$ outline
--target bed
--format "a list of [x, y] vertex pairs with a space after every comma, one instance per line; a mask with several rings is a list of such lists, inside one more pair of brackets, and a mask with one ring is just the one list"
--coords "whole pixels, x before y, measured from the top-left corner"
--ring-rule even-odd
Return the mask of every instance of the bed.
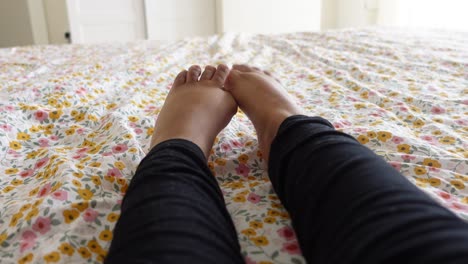
[[[289, 93], [297, 99], [310, 115], [320, 115], [331, 121], [337, 129], [353, 135], [363, 144], [376, 152], [426, 193], [464, 219], [468, 218], [468, 34], [437, 31], [408, 31], [375, 28], [367, 29], [273, 35], [228, 34], [206, 38], [193, 38], [173, 43], [145, 42], [116, 44], [15, 47], [0, 50], [0, 263], [101, 263], [111, 242], [113, 227], [118, 219], [121, 201], [138, 164], [148, 150], [155, 120], [177, 72], [193, 64], [248, 63], [275, 72]], [[258, 145], [253, 127], [240, 110], [230, 124], [217, 138], [208, 163], [223, 191], [227, 207], [233, 217], [246, 263], [305, 263], [296, 240], [289, 217], [272, 189]]]

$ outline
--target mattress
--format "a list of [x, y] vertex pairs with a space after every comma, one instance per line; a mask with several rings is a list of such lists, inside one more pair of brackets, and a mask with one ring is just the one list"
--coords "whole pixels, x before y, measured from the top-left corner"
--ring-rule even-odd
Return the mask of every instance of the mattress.
[[[368, 29], [270, 35], [227, 34], [205, 38], [194, 38], [172, 43], [164, 43], [147, 41], [121, 44], [77, 45], [17, 47], [0, 50], [0, 263], [53, 263], [102, 263], [112, 238], [112, 231], [119, 216], [121, 201], [139, 163], [148, 151], [154, 124], [175, 76], [181, 70], [193, 64], [206, 65], [246, 63], [274, 72], [281, 80], [285, 88], [310, 115], [323, 117], [331, 121], [337, 129], [349, 133], [386, 160], [413, 183], [462, 218], [468, 220], [468, 34], [436, 31], [408, 31], [375, 28]], [[217, 136], [208, 164], [222, 188], [227, 207], [235, 223], [241, 247], [247, 263], [304, 263], [289, 217], [272, 188], [253, 127], [245, 115], [239, 110], [228, 127]]]

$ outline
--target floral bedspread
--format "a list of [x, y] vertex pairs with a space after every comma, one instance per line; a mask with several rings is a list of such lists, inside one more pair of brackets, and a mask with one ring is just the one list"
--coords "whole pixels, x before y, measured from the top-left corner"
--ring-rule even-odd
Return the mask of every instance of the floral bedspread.
[[[402, 31], [390, 29], [367, 29], [314, 33], [285, 34], [273, 36], [228, 34], [209, 38], [195, 38], [169, 44], [150, 42], [118, 44], [19, 47], [0, 50], [0, 263], [101, 263], [111, 242], [113, 228], [119, 217], [120, 203], [137, 166], [147, 151], [155, 120], [176, 74], [192, 64], [249, 63], [276, 73], [286, 88], [311, 115], [320, 115], [330, 120], [336, 128], [350, 134], [383, 157], [415, 184], [464, 219], [468, 219], [468, 34], [458, 33]], [[252, 126], [244, 114], [240, 111], [218, 138], [208, 163], [223, 190], [227, 206], [238, 230], [241, 247], [247, 263], [304, 263], [288, 215], [272, 189]]]

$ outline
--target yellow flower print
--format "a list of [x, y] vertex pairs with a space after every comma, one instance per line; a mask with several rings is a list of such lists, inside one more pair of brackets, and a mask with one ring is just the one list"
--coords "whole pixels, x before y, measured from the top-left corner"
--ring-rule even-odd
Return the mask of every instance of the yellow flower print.
[[272, 224], [276, 223], [276, 218], [274, 217], [266, 217], [264, 220], [264, 222], [268, 224]]
[[59, 252], [55, 251], [53, 252], [52, 252], [48, 254], [47, 254], [42, 258], [47, 262], [45, 263], [58, 262], [60, 260], [60, 256]]
[[10, 148], [14, 149], [15, 150], [20, 150], [22, 148], [22, 144], [20, 142], [16, 141], [11, 141], [9, 144]]
[[439, 118], [433, 118], [432, 120], [437, 123], [443, 123], [443, 119]]
[[80, 114], [76, 114], [76, 115], [72, 117], [74, 118], [76, 122], [80, 122], [84, 120], [85, 118], [85, 113], [78, 113]]
[[84, 247], [80, 247], [77, 251], [81, 256], [82, 258], [87, 259], [91, 257], [91, 254], [88, 249]]
[[8, 235], [4, 232], [5, 233], [0, 234], [0, 245], [7, 239]]
[[357, 139], [361, 144], [365, 144], [369, 142], [369, 138], [368, 137], [364, 135], [360, 135], [360, 137], [359, 135]]
[[39, 209], [35, 207], [31, 209], [25, 217], [26, 222], [27, 221], [31, 220], [31, 219], [39, 214]]
[[461, 174], [455, 174], [455, 178], [462, 180], [465, 182], [468, 182], [468, 176], [465, 176]]
[[421, 120], [419, 119], [413, 122], [413, 127], [418, 128], [419, 128], [425, 125], [425, 123]]
[[257, 158], [258, 156], [261, 160], [263, 156], [263, 154], [259, 149], [257, 152]]
[[247, 162], [249, 159], [248, 155], [244, 154], [243, 154], [239, 156], [238, 159], [239, 162], [244, 164], [247, 163]]
[[5, 193], [7, 193], [11, 191], [16, 187], [13, 186], [6, 186], [2, 191]]
[[49, 116], [50, 118], [55, 120], [60, 118], [62, 116], [63, 112], [62, 110], [53, 110], [55, 111], [51, 111], [49, 114]]
[[95, 185], [100, 186], [101, 184], [101, 182], [100, 177], [96, 176], [92, 176], [91, 179], [91, 180]]
[[98, 121], [98, 119], [95, 115], [89, 114], [88, 117], [89, 120], [94, 122]]
[[107, 220], [110, 222], [114, 222], [118, 220], [119, 216], [119, 214], [115, 213], [109, 213], [107, 217]]
[[97, 168], [101, 166], [101, 163], [99, 162], [93, 162], [89, 164], [90, 167], [94, 167]]
[[113, 183], [115, 181], [115, 177], [109, 176], [111, 175], [106, 175], [105, 177], [104, 175], [104, 179], [109, 182]]
[[101, 150], [101, 146], [95, 146], [91, 148], [86, 152], [90, 154], [95, 154], [99, 152]]
[[107, 252], [103, 250], [101, 251], [100, 251], [96, 257], [96, 260], [101, 263], [105, 261], [104, 260], [106, 256]]
[[450, 136], [446, 136], [442, 138], [439, 141], [440, 143], [445, 144], [454, 144], [456, 140], [455, 139], [455, 138]]
[[127, 183], [126, 179], [122, 178], [118, 178], [117, 181], [118, 184], [121, 185], [125, 185]]
[[82, 212], [87, 209], [89, 205], [88, 202], [80, 202], [76, 203], [73, 203], [71, 206], [71, 207], [80, 211], [81, 212]]
[[65, 130], [65, 134], [69, 136], [74, 134], [75, 133], [75, 129], [73, 128], [68, 128], [70, 129]]
[[75, 187], [79, 187], [78, 188], [82, 186], [81, 182], [75, 179], [74, 180], [73, 178], [72, 183]]
[[465, 187], [464, 183], [462, 181], [458, 180], [453, 180], [449, 182], [456, 188], [459, 189], [464, 189]]
[[85, 200], [90, 200], [93, 196], [94, 195], [89, 189], [85, 189], [81, 188], [77, 190], [77, 192], [80, 196], [82, 198]]
[[103, 230], [99, 235], [99, 239], [103, 240], [104, 241], [109, 241], [111, 240], [113, 236], [112, 231], [108, 230]]
[[29, 128], [29, 132], [30, 131], [33, 133], [39, 132], [39, 127], [35, 126], [33, 126]]
[[274, 202], [271, 203], [272, 208], [277, 208], [278, 209], [282, 208], [281, 204]]
[[18, 186], [22, 184], [23, 182], [24, 181], [19, 179], [15, 179], [10, 182], [13, 186]]
[[246, 145], [244, 146], [249, 147], [253, 145], [253, 141], [249, 141], [244, 144]]
[[217, 158], [215, 161], [216, 164], [220, 166], [225, 166], [226, 164], [226, 160], [221, 158]]
[[84, 168], [84, 165], [82, 164], [75, 164], [75, 167], [81, 170], [85, 169]]
[[386, 142], [388, 140], [392, 137], [392, 133], [384, 131], [379, 131], [381, 132], [377, 132], [377, 136], [378, 140], [383, 141], [381, 142]]
[[126, 139], [132, 139], [133, 137], [133, 135], [131, 134], [125, 134], [123, 137]]
[[128, 152], [133, 154], [137, 152], [137, 149], [133, 147], [129, 149]]
[[109, 123], [108, 123], [104, 126], [104, 130], [108, 130], [112, 127], [113, 123], [111, 122]]
[[15, 227], [18, 223], [19, 220], [23, 217], [23, 213], [21, 212], [20, 212], [13, 214], [13, 215], [10, 221], [9, 226], [11, 227]]
[[259, 221], [251, 221], [249, 224], [249, 225], [251, 228], [255, 228], [256, 229], [261, 228], [263, 227], [263, 223]]
[[27, 204], [23, 205], [20, 209], [20, 212], [23, 212], [31, 208], [32, 207], [31, 204]]
[[85, 175], [81, 172], [73, 172], [72, 175], [77, 178], [82, 178], [83, 175]]
[[438, 130], [436, 130], [432, 132], [432, 134], [438, 136], [436, 135], [441, 135], [442, 133], [442, 131]]
[[5, 170], [5, 174], [9, 175], [14, 174], [16, 174], [19, 170], [16, 168], [10, 168]]
[[80, 214], [78, 210], [73, 209], [71, 210], [64, 210], [63, 213], [65, 223], [69, 224], [70, 223], [77, 219], [79, 215]]
[[30, 139], [30, 135], [26, 133], [22, 132], [19, 132], [17, 135], [17, 140], [28, 140]]
[[427, 173], [426, 169], [423, 167], [418, 167], [414, 168], [414, 171], [416, 175], [423, 175]]
[[423, 165], [431, 167], [440, 168], [441, 168], [441, 164], [436, 160], [427, 158], [425, 160], [424, 158]]
[[18, 260], [18, 264], [25, 264], [29, 263], [33, 260], [34, 256], [32, 253], [30, 253], [26, 255]]
[[242, 230], [241, 233], [249, 237], [251, 236], [255, 236], [257, 234], [255, 230], [256, 229], [250, 228], [249, 228]]
[[124, 168], [126, 167], [124, 163], [120, 161], [116, 161], [114, 164], [114, 166], [118, 168], [120, 170], [126, 169]]
[[437, 178], [433, 178], [429, 179], [429, 181], [430, 185], [436, 187], [440, 186], [441, 182], [441, 180]]
[[147, 130], [147, 135], [149, 136], [153, 135], [154, 129], [153, 127], [149, 128]]
[[39, 199], [35, 201], [32, 206], [35, 207], [37, 207], [42, 204], [43, 200], [44, 199]]
[[94, 253], [98, 253], [103, 250], [102, 249], [102, 248], [96, 240], [90, 240], [87, 244], [88, 249], [92, 252]]
[[288, 212], [281, 212], [280, 217], [283, 219], [289, 219], [290, 217]]
[[407, 144], [399, 144], [401, 145], [397, 145], [397, 148], [398, 152], [403, 153], [407, 153], [407, 154], [411, 152], [411, 146]]
[[462, 203], [468, 204], [468, 197], [463, 197], [461, 200]]
[[354, 106], [357, 110], [361, 109], [366, 108], [366, 105], [362, 103], [355, 103]]
[[269, 209], [267, 213], [269, 216], [274, 216], [272, 217], [280, 216], [281, 212], [277, 211], [278, 210], [273, 210]]
[[246, 202], [246, 200], [245, 196], [241, 195], [236, 195], [233, 199], [234, 202], [242, 203]]
[[61, 253], [65, 255], [72, 256], [74, 254], [74, 250], [72, 246], [68, 243], [63, 243], [59, 246], [58, 250], [59, 249]]
[[269, 243], [268, 239], [264, 236], [261, 236], [257, 237], [252, 237], [251, 240], [256, 246], [267, 246]]
[[372, 131], [368, 131], [370, 132], [367, 132], [367, 136], [370, 138], [374, 138], [378, 135], [374, 132]]
[[136, 122], [139, 121], [139, 118], [135, 116], [130, 116], [129, 115], [128, 120], [132, 122]]
[[278, 197], [275, 195], [269, 195], [268, 197], [269, 199], [274, 201], [278, 200]]

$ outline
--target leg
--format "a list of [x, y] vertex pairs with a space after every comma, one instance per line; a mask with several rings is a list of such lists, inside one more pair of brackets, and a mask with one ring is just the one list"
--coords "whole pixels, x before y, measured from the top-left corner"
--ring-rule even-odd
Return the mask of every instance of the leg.
[[[348, 135], [336, 131], [329, 122], [321, 118], [314, 118], [298, 115], [301, 112], [282, 90], [281, 86], [270, 77], [259, 71], [246, 66], [235, 66], [226, 83], [226, 89], [232, 93], [239, 105], [252, 120], [263, 143], [264, 156], [270, 154], [269, 173], [275, 190], [286, 208], [290, 213], [303, 253], [309, 263], [464, 263], [468, 258], [468, 226], [448, 210], [437, 204], [403, 177], [383, 160]], [[256, 98], [264, 98], [261, 108], [255, 108]], [[264, 148], [271, 143], [271, 152]], [[275, 129], [269, 132], [262, 131], [262, 129]]]
[[105, 263], [243, 263], [236, 232], [229, 214], [226, 209], [221, 191], [215, 179], [206, 165], [206, 158], [209, 154], [214, 138], [229, 121], [238, 108], [230, 95], [220, 89], [228, 72], [227, 66], [220, 65], [217, 69], [208, 66], [198, 82], [200, 67], [191, 67], [188, 72], [182, 72], [176, 79], [157, 121], [152, 141], [153, 148], [140, 164], [123, 201], [121, 216], [114, 230], [114, 238]]

